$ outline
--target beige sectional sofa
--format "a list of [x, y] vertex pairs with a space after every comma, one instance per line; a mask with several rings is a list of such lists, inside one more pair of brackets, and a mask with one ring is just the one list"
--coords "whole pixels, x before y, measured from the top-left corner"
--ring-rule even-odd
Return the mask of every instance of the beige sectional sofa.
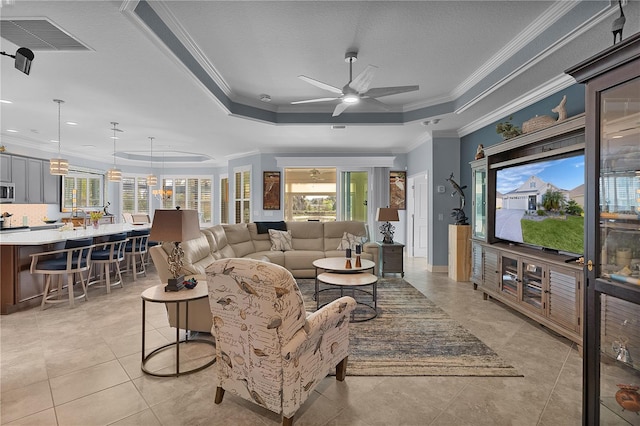
[[[295, 278], [315, 278], [314, 260], [327, 257], [345, 257], [345, 251], [338, 249], [345, 232], [369, 240], [367, 227], [364, 223], [355, 221], [338, 221], [334, 222], [286, 222], [286, 228], [291, 234], [292, 250], [282, 251], [271, 250], [272, 243], [268, 232], [259, 234], [257, 223], [218, 225], [212, 227], [201, 229], [201, 237], [181, 243], [185, 254], [181, 272], [186, 276], [195, 276], [199, 280], [205, 280], [205, 269], [216, 260], [223, 258], [249, 258], [270, 261], [288, 269]], [[211, 317], [207, 299], [203, 299], [190, 304], [189, 330], [210, 332], [211, 327]], [[150, 252], [161, 281], [166, 282], [169, 277], [168, 262], [168, 254], [173, 250], [174, 244], [168, 242], [151, 248]], [[370, 242], [363, 243], [362, 258], [374, 261], [375, 265], [374, 274], [378, 275], [379, 265], [378, 244]], [[170, 324], [175, 327], [175, 316], [173, 310], [169, 309]], [[184, 325], [184, 317], [180, 323]]]

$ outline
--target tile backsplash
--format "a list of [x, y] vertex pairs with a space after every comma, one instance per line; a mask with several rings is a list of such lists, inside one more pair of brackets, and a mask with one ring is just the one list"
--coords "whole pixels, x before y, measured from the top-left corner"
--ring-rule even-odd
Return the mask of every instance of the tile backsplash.
[[36, 226], [44, 226], [45, 224], [42, 220], [45, 216], [50, 219], [59, 219], [66, 215], [59, 211], [59, 206], [54, 204], [0, 204], [0, 213], [9, 212], [12, 216], [4, 219], [10, 221], [10, 225], [5, 224], [5, 226], [10, 226], [15, 227], [24, 225], [33, 227]]

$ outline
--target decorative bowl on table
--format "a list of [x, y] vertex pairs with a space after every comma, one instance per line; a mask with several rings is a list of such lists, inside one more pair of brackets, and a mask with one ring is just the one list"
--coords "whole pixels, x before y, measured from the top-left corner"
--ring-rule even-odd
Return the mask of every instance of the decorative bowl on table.
[[46, 219], [42, 219], [43, 222], [47, 224], [52, 224], [57, 222], [59, 220], [57, 219], [48, 219], [44, 218]]

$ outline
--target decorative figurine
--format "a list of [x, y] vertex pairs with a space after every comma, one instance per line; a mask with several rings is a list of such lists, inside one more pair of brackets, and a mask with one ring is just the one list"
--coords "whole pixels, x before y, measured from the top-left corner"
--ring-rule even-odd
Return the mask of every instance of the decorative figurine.
[[468, 220], [463, 210], [465, 205], [465, 197], [463, 191], [467, 186], [460, 187], [453, 179], [454, 174], [451, 173], [450, 177], [445, 180], [450, 182], [454, 189], [451, 195], [452, 197], [458, 194], [459, 196], [459, 208], [454, 208], [451, 214], [452, 217], [455, 217], [456, 225], [468, 225], [467, 219]]
[[619, 388], [615, 395], [616, 402], [625, 410], [637, 413], [640, 412], [640, 394], [637, 392], [639, 388], [638, 386], [626, 384], [616, 384]]
[[475, 155], [475, 160], [478, 160], [484, 158], [485, 154], [484, 153], [484, 149], [483, 144], [479, 144]]
[[613, 21], [612, 26], [612, 31], [614, 39], [613, 44], [616, 45], [617, 34], [619, 37], [621, 43], [622, 39], [623, 28], [626, 22], [626, 18], [623, 12], [621, 1], [622, 0], [618, 0], [619, 7], [620, 11], [620, 16]]
[[523, 123], [522, 128], [523, 133], [526, 133], [542, 129], [550, 126], [565, 120], [567, 117], [567, 115], [565, 106], [567, 99], [565, 94], [559, 104], [554, 108], [551, 111], [558, 114], [558, 118], [556, 119], [548, 115], [536, 116], [530, 119]]

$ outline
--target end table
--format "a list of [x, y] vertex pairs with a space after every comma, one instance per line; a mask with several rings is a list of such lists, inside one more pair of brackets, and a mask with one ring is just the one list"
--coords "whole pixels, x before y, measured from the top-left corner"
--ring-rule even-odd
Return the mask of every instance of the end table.
[[379, 252], [380, 276], [383, 277], [385, 273], [400, 273], [402, 278], [404, 276], [403, 261], [403, 251], [404, 245], [396, 242], [390, 243], [385, 243], [381, 241], [377, 241], [379, 248]]

